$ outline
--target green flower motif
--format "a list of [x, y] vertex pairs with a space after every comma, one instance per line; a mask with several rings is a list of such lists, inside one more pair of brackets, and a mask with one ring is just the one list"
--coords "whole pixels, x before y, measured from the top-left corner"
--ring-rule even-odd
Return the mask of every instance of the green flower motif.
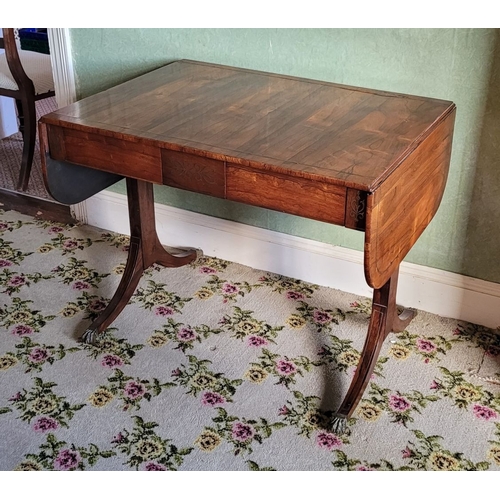
[[120, 400], [123, 403], [122, 410], [127, 411], [131, 409], [140, 410], [142, 400], [150, 401], [152, 397], [157, 396], [166, 388], [175, 387], [174, 383], [162, 383], [156, 378], [151, 380], [135, 377], [127, 376], [119, 369], [115, 369], [113, 374], [108, 379], [108, 384], [98, 387], [88, 398], [92, 406], [97, 407], [104, 407], [115, 398]]
[[95, 319], [106, 307], [109, 301], [109, 300], [97, 295], [92, 295], [87, 292], [83, 291], [81, 295], [76, 298], [74, 302], [69, 302], [59, 313], [60, 316], [67, 318], [72, 317], [81, 312], [85, 312], [84, 319]]
[[112, 368], [125, 364], [129, 365], [131, 360], [136, 354], [136, 352], [144, 348], [144, 344], [131, 344], [125, 339], [117, 339], [112, 333], [118, 330], [115, 328], [108, 328], [100, 335], [96, 343], [92, 345], [88, 344], [83, 344], [83, 349], [89, 352], [89, 357], [94, 359], [101, 358], [101, 365]]
[[38, 248], [38, 253], [46, 253], [56, 249], [62, 250], [62, 255], [74, 254], [76, 250], [83, 250], [91, 246], [93, 242], [91, 238], [74, 238], [66, 236], [62, 233], [58, 233], [55, 237], [51, 239], [51, 243], [47, 243]]
[[0, 273], [0, 286], [6, 288], [2, 291], [8, 295], [12, 295], [14, 293], [19, 293], [24, 286], [29, 287], [32, 283], [36, 283], [41, 280], [51, 279], [52, 275], [47, 275], [45, 276], [40, 273], [30, 273], [32, 274], [19, 273], [11, 271], [7, 268], [4, 268]]
[[66, 401], [66, 397], [56, 395], [52, 389], [58, 385], [51, 382], [43, 382], [42, 378], [34, 377], [34, 385], [29, 391], [24, 389], [9, 399], [11, 403], [20, 413], [20, 419], [29, 422], [39, 416], [49, 417], [57, 422], [61, 426], [68, 427], [68, 421], [71, 420], [76, 412], [85, 406], [84, 404], [72, 405]]
[[80, 351], [80, 347], [66, 347], [60, 343], [57, 347], [50, 345], [41, 344], [34, 342], [30, 337], [24, 337], [21, 342], [15, 345], [16, 351], [7, 353], [5, 356], [0, 357], [0, 369], [4, 366], [6, 367], [2, 369], [7, 369], [15, 364], [19, 361], [26, 367], [25, 374], [34, 371], [40, 372], [47, 363], [51, 365], [56, 361], [64, 358], [67, 354]]
[[[331, 345], [323, 345], [320, 349], [318, 353], [323, 364], [330, 365], [340, 372], [346, 372], [349, 368], [358, 366], [360, 360], [361, 354], [355, 349], [352, 346], [353, 341], [348, 339], [341, 339], [331, 334], [329, 335]], [[374, 371], [374, 374], [378, 376], [382, 376], [383, 366], [389, 358], [380, 356], [377, 361]]]
[[372, 308], [372, 304], [371, 300], [360, 299], [362, 300], [357, 300], [351, 303], [350, 306], [353, 309], [347, 312], [349, 313], [362, 314], [366, 316], [370, 316], [371, 314]]
[[125, 429], [113, 438], [112, 443], [116, 449], [127, 457], [126, 464], [139, 470], [140, 466], [144, 465], [144, 470], [169, 470], [174, 471], [184, 462], [184, 457], [192, 452], [192, 448], [179, 448], [171, 443], [171, 439], [164, 439], [155, 433], [153, 429], [159, 426], [154, 422], [145, 422], [140, 416], [133, 416], [135, 424], [134, 429], [130, 432]]
[[462, 453], [455, 453], [443, 448], [440, 442], [443, 438], [440, 436], [427, 436], [419, 430], [412, 430], [418, 441], [418, 444], [409, 442], [403, 453], [403, 458], [407, 460], [412, 468], [411, 470], [457, 471], [475, 471], [486, 470], [490, 467], [488, 462], [481, 462], [475, 463], [468, 459], [464, 458]]
[[285, 293], [289, 299], [296, 300], [302, 300], [305, 298], [311, 298], [315, 290], [319, 290], [319, 286], [314, 284], [304, 282], [298, 279], [291, 278], [276, 274], [268, 273], [267, 274], [259, 278], [259, 285], [254, 286], [267, 286], [274, 292], [281, 294]]
[[238, 299], [236, 298], [245, 296], [245, 293], [250, 293], [253, 287], [247, 282], [233, 282], [221, 279], [218, 275], [213, 275], [200, 290], [195, 293], [195, 297], [205, 300], [214, 295], [215, 294], [223, 296], [223, 303], [234, 302]]
[[313, 366], [319, 366], [321, 363], [311, 361], [305, 356], [299, 356], [294, 358], [290, 358], [275, 353], [271, 353], [269, 350], [264, 348], [258, 358], [259, 361], [251, 363], [251, 367], [247, 374], [257, 377], [259, 383], [264, 378], [258, 379], [259, 375], [259, 370], [267, 375], [273, 375], [278, 378], [277, 384], [281, 384], [288, 388], [290, 384], [296, 384], [295, 378], [297, 375], [304, 376], [304, 371], [310, 372]]
[[261, 342], [253, 345], [264, 345], [268, 342], [275, 343], [274, 339], [275, 339], [279, 331], [283, 330], [284, 326], [273, 327], [263, 321], [259, 321], [252, 316], [253, 311], [247, 310], [243, 310], [237, 306], [233, 306], [233, 315], [225, 315], [219, 323], [226, 330], [232, 331], [232, 337], [239, 339], [243, 339], [247, 337], [256, 337], [262, 340]]
[[3, 264], [3, 266], [18, 265], [24, 260], [24, 258], [32, 254], [33, 252], [24, 253], [17, 249], [11, 247], [12, 242], [4, 240], [0, 237], [0, 260]]
[[166, 290], [166, 284], [157, 283], [149, 279], [147, 288], [138, 288], [132, 298], [131, 301], [139, 304], [147, 310], [151, 310], [155, 307], [155, 313], [159, 316], [168, 316], [174, 314], [174, 312], [180, 313], [185, 304], [190, 301], [192, 297], [183, 298], [174, 293]]
[[[24, 225], [28, 225], [31, 223], [29, 222], [24, 222], [19, 220], [17, 221], [7, 221], [3, 220], [1, 221], [0, 222], [0, 234], [1, 234], [8, 231], [11, 232], [20, 228]], [[3, 211], [0, 211], [0, 215], [3, 214]]]
[[83, 260], [79, 260], [73, 257], [70, 257], [66, 264], [57, 266], [53, 271], [55, 275], [59, 277], [61, 282], [65, 284], [77, 283], [83, 283], [95, 288], [102, 280], [102, 279], [110, 275], [110, 273], [101, 274], [96, 271], [85, 266], [87, 261]]
[[[310, 438], [313, 432], [318, 431], [329, 431], [329, 425], [334, 414], [331, 410], [325, 411], [319, 409], [320, 398], [316, 396], [305, 396], [299, 391], [293, 391], [294, 401], [288, 400], [286, 405], [280, 408], [278, 413], [287, 425], [298, 427], [298, 434]], [[342, 441], [347, 444], [347, 436], [343, 434]], [[349, 419], [349, 425], [355, 424], [355, 419]]]
[[467, 323], [462, 323], [457, 326], [454, 333], [458, 341], [465, 341], [473, 344], [474, 347], [482, 349], [488, 354], [492, 356], [496, 356], [500, 354], [500, 337], [498, 329], [493, 329], [478, 325]]
[[205, 427], [199, 437], [195, 440], [195, 444], [203, 451], [208, 452], [217, 448], [225, 439], [233, 448], [234, 456], [245, 453], [252, 453], [252, 447], [254, 443], [262, 444], [263, 440], [270, 437], [274, 430], [286, 427], [282, 422], [269, 423], [264, 417], [258, 420], [250, 419], [242, 419], [228, 414], [226, 410], [222, 408], [217, 408], [218, 415], [212, 419], [214, 427]]
[[205, 274], [209, 275], [224, 271], [231, 263], [227, 261], [213, 257], [203, 256], [193, 262], [189, 264], [192, 269], [198, 269], [201, 274]]
[[0, 308], [0, 318], [4, 318], [0, 322], [1, 326], [9, 327], [14, 326], [14, 327], [11, 331], [12, 334], [20, 337], [30, 335], [35, 332], [39, 332], [45, 325], [49, 321], [53, 320], [56, 317], [52, 315], [46, 316], [42, 315], [39, 310], [31, 310], [28, 305], [34, 302], [30, 300], [22, 300], [18, 297], [14, 297], [9, 307]]
[[41, 471], [46, 470], [73, 471], [77, 470], [82, 471], [86, 470], [90, 466], [95, 465], [100, 458], [109, 458], [117, 453], [110, 450], [102, 451], [95, 445], [91, 444], [86, 447], [78, 447], [73, 444], [69, 445], [64, 441], [58, 441], [54, 435], [49, 433], [46, 438], [46, 442], [40, 445], [40, 454], [29, 454], [25, 455], [25, 459], [17, 466], [15, 470], [20, 471]]
[[202, 400], [203, 405], [212, 406], [226, 402], [232, 402], [232, 397], [236, 391], [236, 387], [242, 384], [243, 380], [239, 379], [232, 380], [226, 377], [221, 373], [214, 373], [208, 369], [208, 365], [212, 362], [208, 360], [199, 360], [195, 356], [189, 355], [187, 357], [189, 362], [188, 366], [182, 365], [174, 370], [172, 374], [177, 383], [181, 386], [188, 388], [187, 394], [191, 394], [196, 397], [200, 393], [204, 392]]
[[371, 383], [368, 393], [369, 398], [363, 398], [360, 403], [356, 413], [365, 420], [370, 421], [374, 421], [378, 419], [382, 411], [386, 411], [390, 417], [393, 423], [401, 423], [406, 427], [408, 422], [414, 422], [413, 413], [421, 413], [421, 409], [426, 408], [428, 403], [437, 401], [441, 399], [434, 395], [428, 396], [424, 396], [421, 392], [414, 390], [407, 393], [393, 392], [389, 389], [379, 387], [376, 383]]
[[200, 343], [205, 339], [213, 335], [221, 333], [222, 329], [213, 329], [206, 325], [202, 325], [193, 327], [180, 323], [176, 323], [172, 318], [168, 318], [167, 323], [163, 326], [162, 330], [155, 330], [147, 341], [150, 346], [156, 348], [160, 347], [171, 341], [176, 344], [176, 349], [186, 352], [186, 350], [193, 349], [195, 342]]
[[439, 361], [439, 355], [445, 355], [459, 339], [454, 339], [450, 340], [441, 335], [431, 336], [412, 334], [406, 330], [396, 335], [397, 341], [391, 347], [388, 354], [395, 359], [400, 360], [406, 360], [412, 352], [423, 359], [425, 363], [432, 361]]
[[345, 320], [346, 316], [344, 312], [339, 308], [333, 309], [324, 309], [311, 306], [303, 301], [299, 301], [300, 306], [297, 309], [297, 315], [314, 325], [319, 333], [326, 332], [331, 332], [334, 326]]
[[432, 382], [431, 387], [436, 393], [442, 397], [448, 398], [452, 401], [454, 406], [463, 409], [468, 409], [471, 405], [476, 418], [487, 420], [493, 418], [500, 413], [500, 394], [496, 395], [480, 386], [475, 386], [466, 380], [463, 372], [457, 371], [451, 371], [444, 367], [439, 367], [444, 378], [437, 378]]
[[103, 242], [107, 243], [116, 248], [120, 248], [127, 247], [130, 242], [130, 238], [125, 235], [115, 233], [105, 232], [107, 233], [102, 233], [100, 238], [95, 240], [96, 243]]

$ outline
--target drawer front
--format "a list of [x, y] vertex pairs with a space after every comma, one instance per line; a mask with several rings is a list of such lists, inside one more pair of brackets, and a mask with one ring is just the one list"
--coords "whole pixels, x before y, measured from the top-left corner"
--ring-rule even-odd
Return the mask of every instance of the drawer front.
[[161, 183], [161, 156], [159, 148], [137, 142], [132, 142], [91, 133], [57, 127], [50, 127], [49, 132], [50, 156], [57, 160], [64, 160], [81, 165], [155, 183]]
[[225, 165], [223, 161], [216, 160], [170, 150], [162, 150], [162, 158], [163, 184], [174, 187], [222, 198], [225, 198]]
[[226, 189], [227, 199], [317, 220], [340, 225], [344, 225], [346, 197], [346, 188], [316, 181], [295, 177], [287, 177], [277, 174], [244, 169], [240, 166], [227, 164], [227, 184]]

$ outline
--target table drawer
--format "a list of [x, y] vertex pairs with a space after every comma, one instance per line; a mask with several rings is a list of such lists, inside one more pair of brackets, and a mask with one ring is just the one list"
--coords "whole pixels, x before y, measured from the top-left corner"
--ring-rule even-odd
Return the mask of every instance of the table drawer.
[[212, 159], [170, 150], [162, 150], [162, 160], [163, 184], [174, 187], [222, 198], [225, 198], [225, 170], [223, 161]]
[[344, 187], [297, 177], [293, 177], [253, 170], [248, 170], [238, 165], [234, 165], [227, 163], [226, 195], [227, 199], [317, 220], [340, 225], [344, 225], [346, 198], [346, 188]]
[[49, 126], [49, 141], [51, 157], [56, 160], [63, 160], [96, 169], [127, 176], [156, 183], [161, 183], [161, 157], [159, 148], [139, 142], [128, 141], [102, 135], [54, 126]]

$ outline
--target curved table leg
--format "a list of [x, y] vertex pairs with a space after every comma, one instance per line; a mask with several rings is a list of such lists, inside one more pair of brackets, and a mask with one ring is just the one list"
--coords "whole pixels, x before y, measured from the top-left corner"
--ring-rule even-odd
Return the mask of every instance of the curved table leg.
[[347, 393], [341, 405], [332, 422], [332, 429], [337, 435], [345, 432], [347, 425], [347, 420], [351, 417], [367, 386], [376, 364], [382, 346], [385, 339], [390, 332], [401, 332], [406, 328], [415, 315], [415, 311], [407, 309], [400, 315], [397, 314], [396, 295], [399, 267], [386, 284], [380, 289], [375, 289], [373, 295], [372, 311], [366, 339], [356, 371]]
[[94, 344], [100, 335], [116, 318], [127, 304], [135, 290], [144, 270], [153, 264], [158, 263], [166, 267], [179, 267], [190, 263], [200, 256], [201, 251], [194, 249], [180, 249], [178, 253], [169, 253], [161, 244], [156, 233], [154, 208], [153, 187], [151, 183], [127, 178], [127, 189], [130, 225], [131, 235], [127, 263], [121, 280], [118, 287], [109, 304], [91, 324], [80, 338], [85, 343]]

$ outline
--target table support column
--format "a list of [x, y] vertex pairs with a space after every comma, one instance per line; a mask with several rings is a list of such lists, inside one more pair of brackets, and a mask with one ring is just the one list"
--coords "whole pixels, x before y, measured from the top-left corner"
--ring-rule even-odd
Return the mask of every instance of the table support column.
[[332, 431], [339, 435], [345, 432], [348, 420], [354, 412], [367, 386], [376, 364], [383, 343], [389, 333], [394, 332], [398, 333], [404, 330], [415, 316], [417, 312], [406, 308], [399, 316], [397, 311], [396, 300], [397, 285], [399, 273], [399, 266], [388, 281], [379, 289], [374, 289], [371, 315], [366, 339], [356, 371], [347, 393], [341, 405], [332, 422]]
[[130, 243], [127, 262], [122, 278], [116, 291], [109, 304], [87, 329], [81, 338], [82, 342], [92, 344], [97, 340], [99, 335], [114, 321], [126, 305], [133, 294], [144, 271], [153, 264], [157, 263], [166, 267], [179, 267], [191, 263], [201, 255], [201, 251], [194, 249], [181, 249], [178, 254], [169, 253], [161, 244], [157, 235], [155, 223], [153, 185], [148, 182], [127, 178], [127, 189], [130, 230]]

